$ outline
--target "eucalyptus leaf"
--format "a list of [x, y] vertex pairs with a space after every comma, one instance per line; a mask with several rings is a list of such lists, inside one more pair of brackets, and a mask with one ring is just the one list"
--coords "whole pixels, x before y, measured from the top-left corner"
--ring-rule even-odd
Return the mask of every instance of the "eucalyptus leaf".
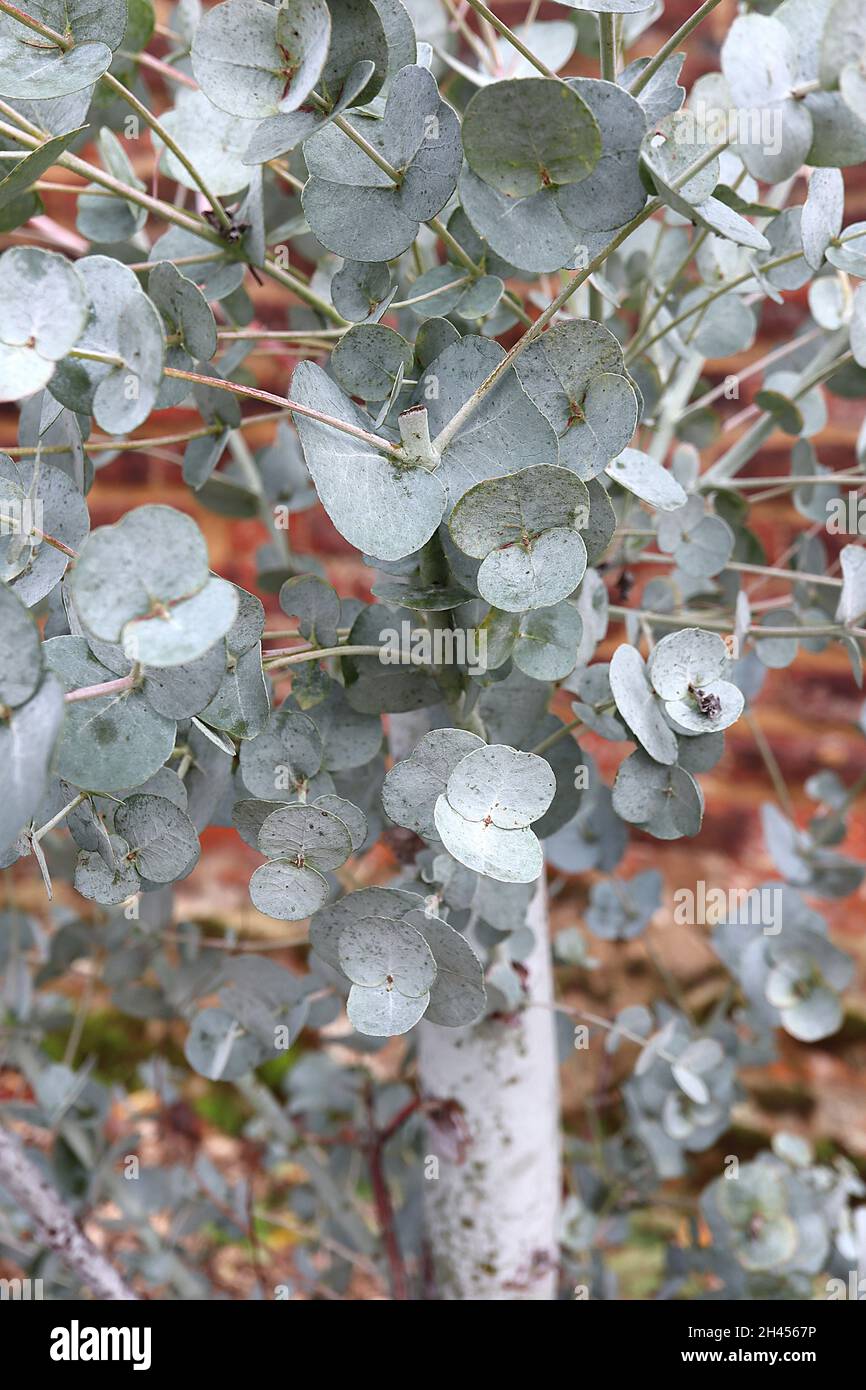
[[48, 46], [35, 44], [31, 30], [17, 23], [4, 12], [0, 26], [0, 95], [8, 99], [32, 101], [64, 97], [90, 87], [107, 71], [112, 59], [111, 51], [104, 42], [84, 41], [65, 51]]
[[9, 846], [38, 810], [42, 802], [57, 740], [64, 718], [63, 688], [54, 677], [48, 673], [30, 699], [6, 713], [0, 721], [0, 752], [4, 768], [4, 795], [0, 804], [0, 846]]
[[686, 494], [673, 475], [648, 454], [633, 448], [625, 448], [606, 468], [607, 475], [629, 492], [663, 511], [672, 511], [686, 503]]
[[34, 247], [15, 247], [4, 252], [0, 259], [0, 295], [4, 308], [0, 337], [0, 401], [16, 400], [40, 390], [53, 377], [56, 362], [65, 356], [82, 336], [88, 316], [88, 289], [75, 267], [61, 255]]
[[257, 869], [252, 876], [249, 887], [250, 898], [254, 906], [265, 915], [279, 920], [296, 921], [309, 917], [326, 902], [330, 892], [327, 880], [314, 868], [282, 860], [271, 860]]
[[[26, 606], [32, 607], [52, 591], [68, 566], [69, 554], [81, 545], [88, 533], [89, 517], [86, 503], [78, 488], [60, 469], [45, 463], [15, 462], [0, 453], [0, 512], [7, 519], [0, 528], [0, 576]], [[49, 536], [59, 544], [50, 544], [43, 536]]]
[[79, 259], [75, 268], [84, 285], [90, 311], [83, 332], [75, 338], [79, 349], [120, 359], [120, 365], [96, 360], [66, 358], [52, 380], [52, 393], [70, 409], [92, 415], [107, 433], [123, 434], [141, 424], [153, 409], [162, 377], [165, 348], [162, 320], [153, 304], [142, 291], [134, 274], [121, 264], [100, 254]]
[[455, 507], [450, 522], [451, 536], [463, 551], [483, 560], [476, 579], [480, 594], [498, 608], [511, 612], [550, 606], [576, 589], [586, 569], [586, 546], [576, 530], [589, 520], [589, 499], [585, 486], [567, 470], [542, 464], [507, 476], [482, 482], [465, 493]]
[[32, 697], [41, 681], [43, 668], [40, 630], [28, 610], [5, 584], [0, 589], [0, 705], [10, 707], [20, 706]]
[[[232, 627], [239, 607], [235, 587], [209, 574], [205, 544], [197, 525], [175, 509], [148, 505], [126, 515], [119, 523], [93, 531], [79, 558], [73, 578], [73, 591], [80, 617], [92, 635], [106, 642], [122, 642], [127, 657], [154, 666], [180, 666], [201, 656]], [[113, 591], [106, 584], [107, 575], [116, 577]]]
[[449, 853], [462, 864], [476, 872], [504, 882], [524, 883], [534, 881], [542, 871], [543, 857], [540, 843], [528, 825], [506, 830], [479, 820], [469, 821], [451, 807], [445, 794], [437, 799], [434, 809], [434, 821], [439, 836]]
[[261, 118], [300, 107], [321, 77], [331, 37], [331, 16], [325, 0], [286, 0], [278, 6], [265, 5], [264, 0], [229, 0], [207, 11], [197, 29], [191, 55], [194, 74], [205, 95], [221, 110], [243, 118]]
[[[58, 774], [75, 787], [93, 791], [115, 791], [140, 785], [161, 768], [173, 751], [176, 728], [175, 721], [156, 712], [138, 689], [126, 689], [67, 704], [63, 726], [63, 735], [57, 751], [56, 766]], [[67, 691], [102, 684], [113, 679], [111, 672], [95, 659], [82, 637], [58, 636], [44, 643], [45, 662]]]
[[696, 835], [700, 829], [703, 812], [703, 798], [699, 786], [688, 772], [677, 766], [660, 766], [639, 749], [620, 765], [613, 791], [613, 808], [623, 820], [640, 826], [655, 837], [664, 840]]
[[299, 867], [306, 865], [324, 872], [338, 867], [344, 863], [352, 851], [351, 837], [345, 824], [335, 815], [321, 807], [289, 804], [271, 812], [263, 823], [259, 832], [258, 842], [261, 852], [271, 858], [290, 858], [297, 861]]
[[452, 809], [466, 819], [505, 829], [513, 829], [527, 826], [544, 814], [554, 796], [555, 784], [549, 765], [537, 755], [517, 751], [505, 745], [491, 745], [478, 748], [466, 754], [456, 765], [448, 777], [446, 795]]
[[185, 812], [164, 796], [144, 794], [130, 797], [118, 809], [114, 818], [115, 830], [128, 842], [130, 859], [139, 875], [155, 882], [163, 883], [172, 882], [180, 876], [198, 850], [198, 838], [194, 827]]
[[520, 80], [512, 79], [486, 86], [475, 94], [464, 111], [463, 141], [466, 158], [475, 175], [500, 192], [513, 197], [526, 197], [541, 190], [579, 182], [592, 172], [602, 151], [599, 129], [588, 105], [572, 88], [558, 81], [536, 76]]
[[[307, 464], [324, 507], [340, 532], [360, 550], [387, 560], [398, 559], [419, 549], [437, 528], [447, 503], [444, 488], [437, 476], [420, 467], [400, 468], [369, 445], [330, 426], [299, 416], [297, 426]], [[291, 386], [295, 401], [362, 429], [370, 424], [344, 393], [315, 364], [303, 362], [296, 369]], [[390, 525], [390, 517], [396, 510], [402, 518], [399, 533]]]
[[659, 701], [650, 683], [644, 663], [637, 649], [622, 643], [615, 651], [609, 667], [609, 680], [618, 711], [635, 737], [652, 759], [661, 764], [675, 764], [677, 757], [677, 740], [664, 719]]
[[311, 176], [304, 189], [303, 208], [311, 228], [323, 245], [341, 256], [360, 261], [384, 261], [399, 255], [417, 237], [419, 221], [430, 219], [444, 206], [454, 189], [460, 169], [460, 137], [458, 120], [449, 106], [441, 100], [433, 74], [423, 67], [409, 64], [394, 77], [381, 120], [356, 115], [352, 126], [398, 174], [398, 183], [332, 123], [314, 135], [305, 143], [305, 159]]
[[444, 791], [452, 771], [467, 754], [482, 747], [482, 740], [471, 732], [458, 729], [439, 729], [426, 734], [409, 757], [395, 763], [386, 776], [382, 791], [382, 801], [386, 813], [392, 821], [426, 838], [438, 838], [433, 818], [434, 803]]
[[624, 374], [622, 350], [614, 335], [602, 325], [589, 320], [576, 320], [553, 327], [522, 353], [515, 366], [523, 388], [552, 425], [558, 437], [560, 463], [585, 480], [596, 476], [629, 445], [637, 423], [637, 402], [633, 388]]

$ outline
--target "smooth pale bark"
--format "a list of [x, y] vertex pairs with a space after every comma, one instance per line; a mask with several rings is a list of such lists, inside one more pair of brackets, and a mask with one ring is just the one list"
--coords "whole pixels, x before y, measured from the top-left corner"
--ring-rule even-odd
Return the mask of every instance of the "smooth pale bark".
[[489, 1019], [467, 1028], [451, 1029], [421, 1023], [419, 1045], [419, 1070], [422, 1095], [458, 1101], [470, 1142], [463, 1162], [458, 1162], [431, 1125], [425, 1162], [425, 1212], [437, 1288], [440, 1298], [463, 1301], [546, 1300], [556, 1298], [561, 1169], [558, 1078], [546, 888], [543, 876], [528, 911], [527, 922], [535, 934], [535, 947], [527, 962], [528, 1007], [508, 1020]]
[[42, 1239], [94, 1295], [96, 1299], [103, 1301], [137, 1300], [137, 1296], [128, 1286], [107, 1258], [93, 1244], [80, 1228], [74, 1215], [54, 1188], [48, 1183], [40, 1169], [27, 1154], [16, 1135], [0, 1125], [0, 1185], [20, 1208], [32, 1218]]
[[[507, 1020], [490, 1019], [466, 1028], [453, 1029], [422, 1023], [419, 1028], [419, 1077], [422, 1096], [458, 1101], [469, 1142], [464, 1161], [459, 1163], [430, 1125], [425, 1157], [425, 1226], [434, 1266], [437, 1294], [444, 1299], [467, 1301], [548, 1300], [556, 1298], [561, 1174], [560, 1102], [546, 880], [543, 872], [526, 917], [536, 942], [526, 965], [527, 1008]], [[395, 760], [407, 757], [431, 725], [428, 713], [422, 711], [390, 717], [389, 744]]]

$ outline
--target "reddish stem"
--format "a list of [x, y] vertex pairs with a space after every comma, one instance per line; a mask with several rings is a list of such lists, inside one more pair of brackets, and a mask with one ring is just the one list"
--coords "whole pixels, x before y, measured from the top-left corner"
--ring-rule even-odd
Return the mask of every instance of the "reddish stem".
[[131, 688], [135, 684], [136, 678], [133, 672], [111, 681], [80, 688], [66, 693], [65, 698], [66, 702], [75, 702], [122, 691]]
[[[383, 1157], [385, 1134], [377, 1131], [374, 1119], [372, 1093], [367, 1094], [367, 1108], [369, 1119], [369, 1135], [366, 1147], [376, 1212], [388, 1263], [392, 1298], [396, 1301], [407, 1301], [408, 1289], [405, 1267], [396, 1232], [394, 1212], [390, 1191], [384, 1174]], [[393, 1120], [385, 1133], [392, 1132]]]

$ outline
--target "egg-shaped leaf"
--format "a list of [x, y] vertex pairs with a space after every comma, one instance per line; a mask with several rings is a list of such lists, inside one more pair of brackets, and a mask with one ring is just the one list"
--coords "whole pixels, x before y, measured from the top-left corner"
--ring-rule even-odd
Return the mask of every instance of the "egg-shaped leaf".
[[543, 866], [543, 855], [537, 836], [527, 827], [505, 829], [479, 821], [469, 821], [450, 806], [445, 795], [437, 799], [434, 810], [434, 820], [440, 839], [453, 857], [470, 869], [503, 882], [531, 882], [538, 878]]
[[40, 390], [53, 377], [56, 362], [65, 356], [81, 337], [88, 317], [88, 289], [77, 268], [63, 256], [34, 247], [10, 248], [0, 256], [0, 300], [4, 304], [0, 325], [0, 400], [16, 400]]
[[339, 969], [338, 943], [343, 930], [353, 921], [373, 916], [401, 921], [410, 910], [424, 910], [424, 899], [418, 894], [402, 889], [372, 886], [350, 892], [338, 901], [323, 908], [315, 914], [310, 929], [310, 940], [316, 954], [334, 968]]
[[[9, 14], [3, 14], [0, 32], [0, 96], [14, 100], [38, 101], [66, 96], [92, 86], [108, 69], [112, 60], [111, 51], [104, 42], [83, 42], [66, 51], [40, 44], [35, 39], [32, 30], [11, 20]], [[10, 28], [10, 21], [14, 26], [14, 33]]]
[[273, 713], [266, 729], [256, 737], [242, 743], [239, 754], [241, 774], [245, 785], [254, 796], [264, 800], [294, 802], [311, 792], [313, 796], [333, 789], [316, 782], [322, 763], [323, 750], [321, 738], [312, 720], [303, 714], [287, 709], [280, 709]]
[[558, 191], [557, 200], [559, 208], [570, 224], [589, 232], [614, 231], [634, 218], [645, 205], [647, 194], [640, 175], [639, 154], [647, 128], [647, 117], [639, 101], [614, 82], [580, 77], [568, 79], [567, 85], [579, 95], [586, 104], [598, 125], [601, 141], [600, 155], [590, 174], [579, 183], [574, 182]]
[[143, 877], [157, 883], [168, 883], [178, 879], [198, 850], [198, 838], [194, 826], [184, 811], [164, 796], [140, 794], [128, 798], [116, 811], [114, 821], [117, 832], [126, 840], [136, 871]]
[[432, 953], [422, 934], [404, 921], [375, 917], [356, 919], [340, 934], [339, 955], [341, 969], [354, 984], [365, 987], [387, 986], [410, 998], [417, 998], [427, 993], [436, 980], [436, 964]]
[[127, 658], [153, 666], [176, 666], [195, 660], [225, 635], [237, 617], [238, 599], [234, 585], [209, 575], [205, 542], [196, 524], [178, 510], [162, 506], [146, 506], [129, 513], [114, 525], [99, 528], [90, 535], [76, 565], [72, 587], [79, 614], [88, 631], [103, 641], [122, 642]]
[[52, 393], [71, 410], [94, 415], [99, 425], [109, 433], [122, 434], [142, 423], [153, 409], [162, 377], [165, 345], [161, 316], [141, 289], [135, 275], [117, 261], [101, 255], [84, 257], [76, 263], [76, 273], [83, 279], [90, 310], [83, 332], [76, 338], [78, 348], [121, 359], [119, 366], [101, 361], [67, 358], [58, 368], [52, 382]]
[[42, 658], [41, 635], [38, 627], [28, 610], [4, 583], [0, 588], [0, 706], [14, 707], [24, 704], [36, 691], [42, 676]]
[[296, 921], [310, 916], [327, 901], [330, 892], [327, 880], [314, 868], [282, 860], [272, 860], [256, 869], [250, 881], [249, 890], [252, 903], [262, 913], [277, 920]]
[[408, 1032], [423, 1016], [429, 1002], [429, 993], [425, 992], [419, 996], [407, 996], [386, 985], [375, 987], [361, 987], [353, 984], [347, 1000], [348, 1019], [356, 1031], [364, 1035], [378, 1037], [396, 1036]]
[[433, 810], [437, 799], [444, 791], [452, 771], [467, 754], [484, 746], [479, 736], [464, 729], [436, 729], [424, 736], [409, 757], [396, 762], [387, 774], [382, 789], [382, 802], [386, 813], [392, 821], [426, 838], [438, 838], [433, 819]]
[[601, 153], [600, 130], [588, 106], [574, 90], [558, 80], [536, 77], [498, 82], [484, 87], [471, 98], [465, 112], [462, 131], [465, 156], [471, 168], [484, 182], [510, 197], [524, 197], [543, 189], [579, 182], [591, 173]]
[[703, 686], [717, 680], [727, 668], [729, 661], [727, 646], [718, 634], [695, 628], [687, 628], [663, 637], [652, 652], [648, 665], [649, 676], [655, 692], [665, 700], [681, 700], [692, 686]]
[[465, 1026], [474, 1022], [483, 1014], [486, 1002], [483, 966], [463, 935], [447, 923], [427, 912], [411, 911], [406, 916], [406, 921], [417, 928], [429, 946], [436, 964], [436, 978], [430, 989], [430, 1002], [425, 1014], [426, 1022], [448, 1027]]
[[667, 840], [696, 835], [700, 829], [703, 812], [703, 797], [698, 784], [690, 774], [678, 766], [664, 767], [639, 749], [623, 762], [618, 771], [612, 794], [614, 811], [625, 821], [638, 825], [656, 838]]
[[[24, 604], [31, 607], [49, 594], [63, 574], [69, 562], [68, 550], [80, 546], [89, 529], [89, 515], [86, 503], [79, 490], [66, 474], [56, 467], [41, 461], [38, 466], [30, 462], [12, 460], [0, 453], [0, 513], [8, 519], [0, 529], [0, 575]], [[45, 534], [62, 543], [62, 548], [42, 539]]]
[[161, 261], [151, 271], [148, 278], [148, 295], [173, 330], [180, 333], [183, 346], [192, 357], [200, 361], [209, 361], [217, 349], [217, 332], [212, 310], [198, 286], [181, 274], [170, 261]]
[[606, 472], [613, 480], [642, 500], [663, 511], [671, 511], [685, 504], [687, 495], [675, 477], [653, 458], [637, 449], [627, 448], [607, 466]]
[[505, 745], [484, 745], [467, 754], [458, 762], [448, 778], [446, 796], [452, 808], [469, 821], [481, 821], [505, 829], [527, 826], [544, 814], [551, 802], [555, 791], [555, 781], [548, 763], [538, 755], [518, 751]]
[[242, 1028], [231, 1014], [221, 1008], [207, 1008], [199, 1011], [194, 1017], [184, 1047], [185, 1056], [193, 1069], [212, 1081], [233, 1081], [247, 1075], [263, 1060], [264, 1052], [259, 1042]]
[[0, 799], [0, 848], [10, 845], [42, 804], [56, 743], [65, 715], [62, 685], [48, 673], [30, 698], [19, 706], [9, 709], [0, 720], [0, 758], [4, 767], [3, 795]]
[[610, 663], [609, 680], [618, 711], [639, 743], [654, 760], [663, 764], [675, 764], [677, 756], [677, 740], [664, 718], [659, 699], [650, 683], [644, 662], [636, 648], [623, 643], [616, 650]]
[[[114, 791], [139, 786], [162, 767], [173, 750], [176, 731], [176, 722], [156, 712], [139, 689], [126, 689], [67, 704], [61, 740], [57, 751], [56, 764], [58, 775], [76, 787], [94, 791]], [[44, 643], [45, 662], [67, 691], [108, 682], [114, 677], [90, 652], [83, 637], [60, 636]]]
[[228, 0], [205, 13], [196, 31], [191, 54], [194, 76], [208, 98], [221, 110], [244, 118], [262, 118], [299, 107], [313, 90], [322, 73], [331, 37], [331, 16], [325, 0], [286, 0], [278, 6], [265, 5], [264, 0]]
[[[327, 425], [299, 416], [297, 425], [307, 464], [325, 509], [340, 532], [362, 552], [387, 560], [396, 560], [419, 549], [436, 530], [446, 506], [446, 494], [438, 476], [421, 467], [401, 467], [365, 443]], [[327, 375], [312, 362], [302, 362], [296, 369], [292, 383], [294, 400], [361, 428], [369, 429], [370, 423]]]
[[516, 666], [526, 674], [538, 680], [561, 680], [574, 669], [583, 630], [582, 619], [575, 606], [568, 602], [562, 602], [550, 607], [536, 609], [521, 616], [515, 635], [512, 654]]
[[409, 372], [413, 359], [412, 349], [407, 340], [394, 330], [380, 324], [359, 324], [346, 332], [337, 345], [331, 357], [331, 367], [340, 384], [348, 394], [369, 401], [383, 401], [387, 399], [398, 379]]
[[352, 852], [351, 838], [345, 824], [335, 815], [317, 805], [289, 804], [270, 813], [261, 826], [258, 842], [261, 852], [269, 857], [295, 860], [301, 866], [308, 865], [323, 872], [336, 868], [343, 864]]
[[426, 68], [409, 64], [394, 77], [381, 120], [357, 115], [353, 127], [397, 173], [397, 181], [332, 123], [314, 135], [305, 144], [305, 158], [311, 176], [303, 192], [303, 207], [311, 229], [324, 246], [342, 256], [359, 261], [384, 261], [399, 255], [417, 236], [419, 222], [431, 218], [444, 206], [453, 191], [460, 171], [460, 130], [455, 113], [440, 98], [435, 79]]

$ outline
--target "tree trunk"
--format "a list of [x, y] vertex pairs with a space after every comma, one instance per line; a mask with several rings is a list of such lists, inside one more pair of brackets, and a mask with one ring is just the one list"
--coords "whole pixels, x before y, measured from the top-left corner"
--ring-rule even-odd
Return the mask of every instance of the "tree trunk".
[[[457, 1160], [433, 1125], [429, 1127], [425, 1166], [425, 1222], [439, 1297], [459, 1301], [548, 1300], [556, 1298], [561, 1174], [560, 1106], [546, 879], [543, 871], [526, 916], [536, 942], [526, 965], [527, 1008], [507, 1020], [488, 1019], [470, 1027], [451, 1029], [422, 1022], [419, 1027], [419, 1077], [422, 1096], [458, 1101], [469, 1142], [463, 1161]], [[431, 725], [428, 712], [391, 715], [388, 740], [395, 760], [407, 757]]]
[[453, 1029], [421, 1023], [419, 1065], [422, 1094], [459, 1102], [470, 1143], [462, 1162], [458, 1162], [431, 1125], [425, 1166], [426, 1222], [438, 1292], [441, 1298], [460, 1301], [549, 1300], [557, 1296], [557, 1235], [561, 1185], [558, 1077], [546, 886], [543, 874], [528, 911], [527, 922], [535, 934], [535, 946], [527, 962], [527, 1008], [509, 1019], [488, 1019], [472, 1027]]
[[28, 1156], [16, 1135], [0, 1125], [0, 1184], [18, 1206], [31, 1217], [46, 1245], [55, 1251], [68, 1267], [99, 1301], [137, 1300], [137, 1296], [129, 1287], [104, 1254], [95, 1247], [79, 1226], [75, 1217], [32, 1159]]

